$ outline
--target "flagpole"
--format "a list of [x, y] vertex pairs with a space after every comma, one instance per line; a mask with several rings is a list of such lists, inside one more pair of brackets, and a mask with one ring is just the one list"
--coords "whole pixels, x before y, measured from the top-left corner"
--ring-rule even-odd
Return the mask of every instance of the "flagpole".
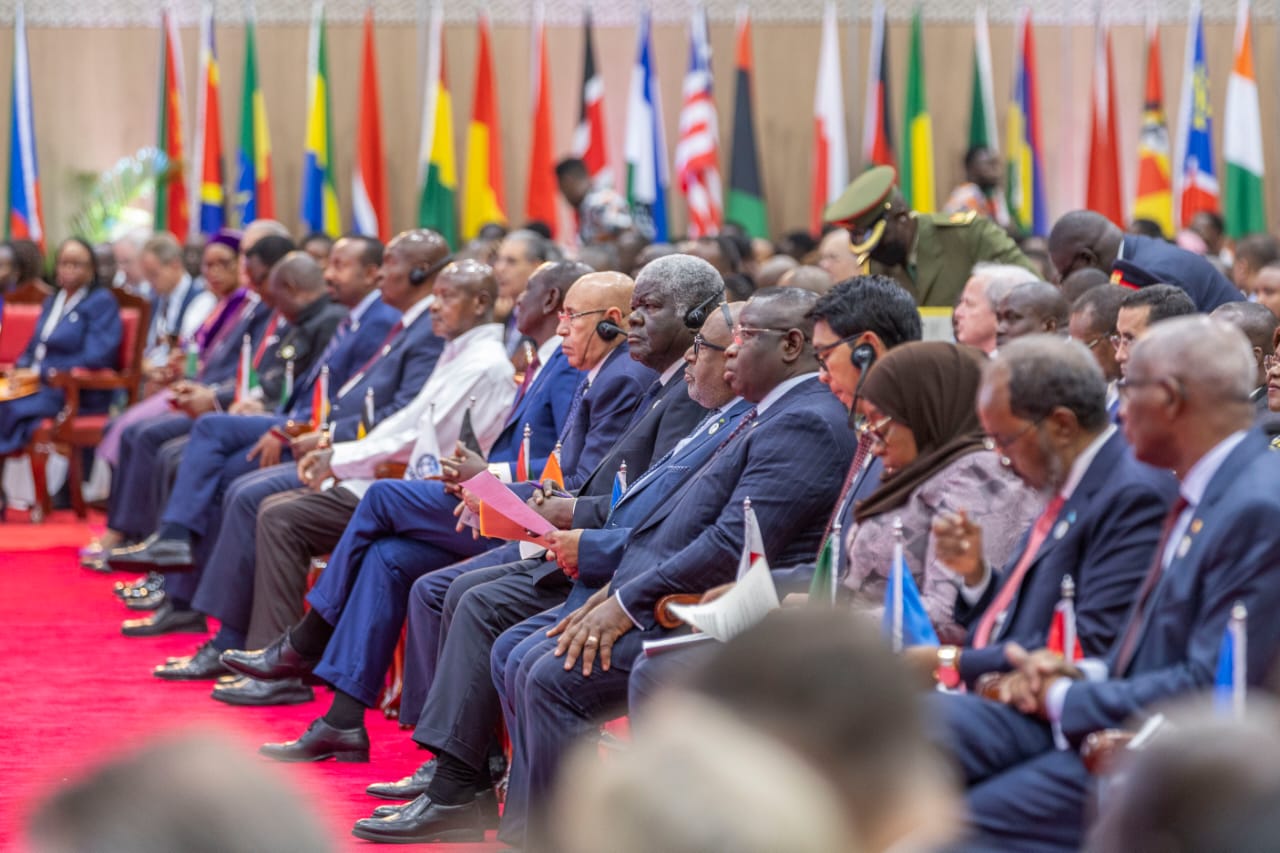
[[893, 522], [894, 547], [890, 581], [893, 594], [893, 610], [891, 616], [891, 648], [894, 653], [900, 653], [903, 648], [903, 621], [904, 609], [903, 605], [904, 587], [903, 569], [904, 559], [904, 533], [902, 519], [897, 515]]
[[832, 554], [830, 572], [830, 577], [828, 581], [829, 601], [831, 605], [835, 605], [838, 586], [838, 576], [840, 563], [842, 542], [842, 523], [838, 518], [832, 526], [830, 536], [834, 538], [832, 544]]
[[1230, 627], [1234, 636], [1232, 686], [1232, 706], [1235, 719], [1244, 719], [1246, 707], [1247, 681], [1247, 611], [1243, 602], [1236, 602], [1232, 609]]
[[1074, 662], [1075, 650], [1077, 639], [1077, 628], [1074, 613], [1075, 584], [1072, 577], [1068, 574], [1063, 576], [1060, 591], [1060, 595], [1070, 609], [1064, 613], [1063, 638], [1064, 660], [1070, 663]]

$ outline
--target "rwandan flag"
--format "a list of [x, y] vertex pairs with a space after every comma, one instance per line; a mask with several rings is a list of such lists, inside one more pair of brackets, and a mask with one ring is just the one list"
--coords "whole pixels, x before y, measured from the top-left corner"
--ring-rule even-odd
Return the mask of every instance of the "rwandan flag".
[[240, 228], [259, 218], [275, 218], [271, 173], [270, 142], [265, 103], [258, 81], [254, 22], [251, 13], [245, 23], [245, 62], [237, 178], [235, 192], [236, 218]]
[[760, 173], [752, 104], [752, 52], [749, 15], [742, 9], [737, 22], [736, 80], [732, 136], [732, 149], [729, 180], [725, 214], [726, 221], [738, 224], [752, 237], [768, 237], [767, 216]]
[[1029, 5], [1020, 13], [1016, 29], [1013, 96], [1007, 116], [1008, 155], [1006, 183], [1009, 209], [1014, 221], [1024, 233], [1046, 236], [1049, 227], [1042, 166], [1035, 51], [1030, 9]]
[[209, 235], [223, 228], [226, 220], [223, 158], [221, 138], [220, 97], [220, 70], [215, 49], [213, 3], [202, 3], [200, 23], [200, 54], [201, 80], [199, 89], [195, 135], [196, 150], [191, 162], [200, 168], [199, 178], [194, 184], [193, 209], [197, 211], [196, 232]]
[[44, 250], [44, 238], [30, 86], [30, 73], [27, 48], [24, 5], [19, 2], [15, 14], [13, 79], [12, 87], [8, 192], [9, 208], [6, 228], [7, 236], [12, 239], [29, 239]]
[[912, 645], [939, 645], [940, 641], [932, 625], [904, 556], [900, 527], [894, 549], [890, 577], [886, 590], [882, 630], [895, 652]]
[[332, 165], [334, 153], [327, 81], [327, 54], [324, 21], [323, 3], [319, 0], [314, 3], [308, 50], [308, 85], [306, 131], [303, 169], [301, 217], [308, 230], [336, 237], [341, 233], [340, 214]]

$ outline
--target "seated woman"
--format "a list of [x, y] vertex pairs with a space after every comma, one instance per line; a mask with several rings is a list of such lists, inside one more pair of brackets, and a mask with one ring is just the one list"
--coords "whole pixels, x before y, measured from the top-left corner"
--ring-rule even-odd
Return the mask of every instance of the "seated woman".
[[880, 618], [893, 559], [895, 521], [902, 520], [904, 556], [932, 622], [942, 635], [954, 631], [952, 617], [957, 591], [955, 576], [936, 557], [931, 528], [937, 514], [964, 512], [988, 533], [983, 542], [984, 554], [991, 565], [1000, 565], [1009, 556], [1021, 534], [1041, 510], [1041, 499], [1000, 463], [1000, 456], [984, 447], [985, 437], [975, 409], [984, 355], [976, 349], [939, 342], [916, 342], [893, 349], [871, 367], [855, 407], [862, 419], [858, 428], [884, 467], [880, 487], [854, 509], [855, 526], [843, 532], [849, 570], [842, 584], [852, 595], [854, 608]]
[[[64, 404], [64, 393], [47, 383], [51, 371], [67, 371], [73, 368], [109, 368], [117, 366], [122, 332], [118, 306], [108, 287], [98, 285], [95, 256], [90, 245], [79, 238], [69, 238], [60, 245], [55, 256], [55, 278], [59, 291], [46, 299], [32, 339], [17, 363], [18, 368], [33, 371], [40, 379], [40, 389], [30, 396], [0, 402], [0, 454], [16, 453], [26, 447], [41, 421], [57, 414]], [[86, 392], [81, 397], [81, 411], [89, 413], [106, 411], [110, 400], [110, 392]]]

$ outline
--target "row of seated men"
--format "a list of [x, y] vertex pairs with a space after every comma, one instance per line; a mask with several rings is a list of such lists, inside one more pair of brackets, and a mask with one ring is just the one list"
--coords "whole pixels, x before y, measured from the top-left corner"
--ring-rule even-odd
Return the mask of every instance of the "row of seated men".
[[[280, 319], [255, 345], [262, 396], [236, 401], [231, 391], [184, 382], [172, 391], [179, 410], [125, 427], [113, 491], [111, 527], [140, 542], [108, 553], [111, 567], [167, 569], [160, 607], [125, 633], [203, 628], [206, 613], [221, 627], [194, 655], [158, 666], [160, 678], [218, 678], [213, 697], [236, 705], [309, 701], [311, 675], [336, 689], [330, 709], [296, 740], [262, 747], [278, 760], [368, 760], [363, 711], [373, 705], [405, 622], [407, 668], [400, 716], [435, 757], [410, 778], [371, 787], [374, 794], [410, 800], [357, 823], [356, 835], [382, 841], [476, 840], [491, 819], [491, 763], [500, 719], [512, 743], [501, 839], [536, 845], [547, 794], [567, 745], [646, 697], [700, 652], [644, 658], [641, 641], [670, 634], [656, 608], [666, 594], [710, 592], [732, 580], [744, 538], [744, 500], [749, 498], [780, 590], [806, 592], [820, 545], [831, 534], [840, 539], [842, 597], [867, 619], [879, 619], [898, 524], [908, 565], [945, 647], [912, 649], [907, 659], [955, 686], [989, 672], [1007, 674], [1000, 701], [940, 694], [940, 717], [954, 722], [938, 740], [959, 758], [971, 790], [974, 825], [987, 839], [1025, 839], [1066, 849], [1079, 838], [1088, 778], [1075, 752], [1054, 745], [1123, 721], [1155, 700], [1208, 685], [1228, 608], [1238, 600], [1260, 613], [1280, 591], [1261, 581], [1277, 501], [1262, 487], [1273, 466], [1265, 434], [1254, 428], [1255, 355], [1236, 328], [1202, 317], [1149, 320], [1141, 341], [1124, 345], [1125, 376], [1117, 385], [1124, 431], [1108, 417], [1108, 384], [1091, 348], [1044, 335], [1006, 342], [991, 362], [974, 349], [920, 341], [920, 318], [911, 296], [893, 281], [869, 275], [843, 283], [826, 297], [782, 287], [727, 305], [714, 267], [687, 255], [657, 259], [631, 279], [562, 261], [538, 268], [520, 297], [516, 323], [531, 342], [519, 387], [492, 312], [498, 287], [487, 267], [451, 258], [436, 234], [406, 232], [361, 271], [400, 318], [344, 376], [337, 358], [358, 339], [363, 318], [331, 310], [316, 263], [290, 253], [271, 266], [262, 292]], [[535, 547], [480, 537], [460, 521], [474, 504], [459, 485], [485, 469], [506, 480], [558, 529]], [[1063, 574], [1074, 577], [1081, 653], [1109, 663], [1080, 666], [1025, 652], [1043, 647]], [[331, 445], [314, 433], [287, 440], [288, 421], [305, 422], [321, 366], [329, 365]], [[1263, 619], [1249, 623], [1250, 673], [1265, 671], [1277, 642]], [[555, 451], [565, 492], [529, 482]], [[326, 569], [303, 602], [310, 557], [332, 552]], [[403, 479], [374, 479], [380, 462], [407, 462]], [[177, 467], [171, 494], [151, 494], [166, 464]], [[296, 382], [287, 400], [280, 375], [291, 357]], [[414, 381], [405, 374], [414, 356], [431, 360]], [[613, 500], [623, 463], [629, 486]], [[431, 332], [407, 345], [415, 325]], [[185, 453], [172, 439], [189, 432]]]

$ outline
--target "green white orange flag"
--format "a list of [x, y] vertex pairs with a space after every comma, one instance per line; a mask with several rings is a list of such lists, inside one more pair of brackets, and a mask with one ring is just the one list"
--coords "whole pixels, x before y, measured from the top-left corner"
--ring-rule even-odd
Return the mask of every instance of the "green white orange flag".
[[927, 104], [922, 37], [922, 9], [917, 5], [912, 19], [910, 51], [904, 121], [903, 148], [899, 178], [899, 186], [911, 209], [921, 213], [931, 213], [937, 210], [934, 177], [934, 153], [932, 123]]
[[424, 111], [420, 139], [420, 155], [418, 225], [439, 232], [454, 249], [459, 245], [456, 209], [457, 173], [453, 133], [453, 108], [445, 71], [445, 53], [442, 35], [443, 21], [442, 5], [437, 0], [432, 9], [429, 29]]
[[1224, 153], [1225, 164], [1224, 213], [1226, 234], [1233, 239], [1267, 231], [1264, 188], [1264, 168], [1263, 145], [1257, 83], [1254, 69], [1249, 0], [1241, 0], [1238, 4], [1234, 63], [1228, 83], [1225, 116]]
[[1138, 172], [1137, 189], [1132, 212], [1135, 219], [1141, 218], [1157, 223], [1166, 236], [1173, 235], [1171, 162], [1170, 143], [1164, 106], [1158, 25], [1152, 14], [1147, 21], [1145, 92], [1141, 127], [1138, 145]]
[[487, 14], [482, 13], [478, 23], [478, 46], [472, 114], [468, 128], [462, 211], [462, 239], [473, 239], [485, 224], [506, 222], [499, 116], [490, 45], [490, 24]]

